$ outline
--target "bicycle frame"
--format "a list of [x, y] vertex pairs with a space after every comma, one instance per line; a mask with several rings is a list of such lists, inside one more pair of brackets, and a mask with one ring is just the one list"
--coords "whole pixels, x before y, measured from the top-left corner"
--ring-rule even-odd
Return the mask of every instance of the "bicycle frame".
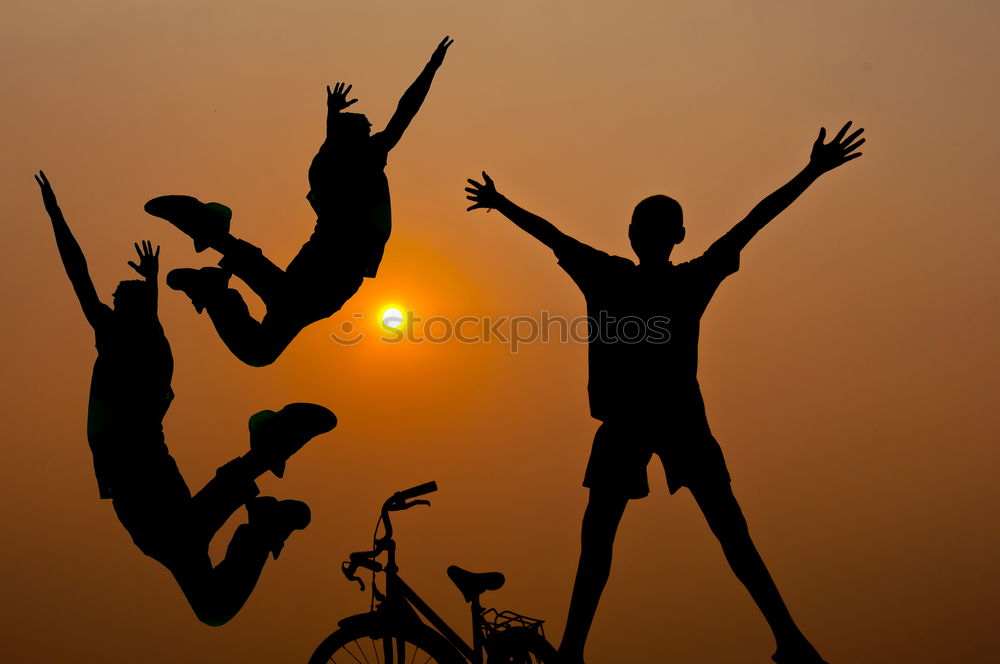
[[[474, 602], [472, 608], [473, 646], [467, 643], [441, 618], [433, 610], [401, 577], [386, 570], [386, 594], [381, 604], [388, 621], [404, 624], [408, 621], [416, 620], [423, 624], [419, 616], [423, 616], [427, 623], [441, 634], [465, 659], [473, 664], [483, 664], [483, 640], [477, 618], [478, 601]], [[392, 660], [387, 657], [386, 663], [391, 664]]]
[[[400, 577], [395, 555], [396, 550], [390, 513], [430, 502], [414, 498], [438, 490], [435, 482], [429, 482], [404, 491], [396, 492], [383, 504], [374, 534], [372, 550], [351, 553], [341, 568], [348, 580], [357, 581], [364, 591], [365, 583], [356, 575], [360, 567], [373, 572], [371, 592], [371, 607], [370, 612], [351, 616], [338, 622], [339, 629], [330, 635], [313, 656], [326, 653], [324, 646], [332, 639], [330, 652], [340, 651], [348, 641], [337, 642], [339, 634], [363, 634], [373, 641], [381, 641], [382, 664], [404, 664], [408, 642], [420, 649], [435, 653], [438, 662], [452, 664], [463, 662], [483, 664], [487, 655], [509, 662], [537, 661], [533, 655], [543, 654], [548, 662], [554, 662], [555, 651], [538, 628], [542, 622], [509, 612], [497, 613], [497, 618], [492, 622], [485, 617], [478, 594], [470, 600], [472, 636], [471, 647]], [[379, 573], [384, 574], [384, 594], [374, 576]], [[522, 621], [514, 627], [509, 627], [512, 621]], [[384, 554], [385, 564], [376, 559]], [[500, 623], [500, 617], [506, 615], [506, 622]]]
[[[381, 593], [373, 578], [372, 585], [373, 600], [372, 605], [373, 613], [380, 613], [387, 626], [403, 627], [417, 623], [425, 625], [420, 615], [467, 661], [473, 664], [484, 664], [484, 648], [482, 630], [480, 624], [482, 610], [478, 597], [471, 603], [473, 640], [472, 647], [466, 642], [399, 576], [395, 556], [396, 544], [392, 536], [393, 530], [389, 513], [409, 508], [421, 504], [430, 504], [425, 500], [406, 500], [437, 490], [436, 484], [432, 482], [403, 492], [397, 492], [383, 505], [378, 523], [386, 529], [382, 537], [375, 537], [373, 550], [351, 554], [350, 562], [344, 563], [343, 570], [348, 579], [359, 580], [353, 573], [360, 566], [375, 572], [385, 573], [385, 594]], [[392, 664], [394, 653], [390, 640], [386, 639], [383, 644], [385, 664]], [[374, 559], [383, 553], [388, 554], [384, 566]], [[398, 643], [397, 650], [401, 651], [404, 644]]]

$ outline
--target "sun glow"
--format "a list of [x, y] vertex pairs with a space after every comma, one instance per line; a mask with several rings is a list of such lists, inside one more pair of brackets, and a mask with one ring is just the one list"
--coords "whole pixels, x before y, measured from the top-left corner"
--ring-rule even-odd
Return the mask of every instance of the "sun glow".
[[401, 327], [404, 321], [404, 314], [399, 308], [393, 307], [388, 307], [382, 311], [381, 320], [383, 326], [390, 329], [397, 329]]

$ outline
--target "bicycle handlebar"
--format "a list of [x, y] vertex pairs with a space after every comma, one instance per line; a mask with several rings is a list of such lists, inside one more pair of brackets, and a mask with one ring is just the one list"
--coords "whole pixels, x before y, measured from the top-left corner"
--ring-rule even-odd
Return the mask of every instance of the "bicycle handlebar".
[[435, 481], [431, 481], [413, 487], [409, 489], [397, 492], [394, 494], [393, 498], [404, 501], [439, 490]]
[[[378, 537], [378, 525], [376, 526], [375, 547], [372, 551], [356, 552], [349, 555], [350, 560], [342, 563], [342, 571], [348, 580], [359, 582], [363, 591], [365, 586], [363, 581], [356, 574], [359, 567], [365, 568], [377, 573], [385, 571], [394, 573], [396, 569], [394, 558], [395, 544], [392, 538], [393, 529], [389, 513], [408, 509], [418, 505], [431, 505], [428, 500], [413, 500], [411, 499], [437, 491], [438, 487], [434, 480], [392, 494], [383, 504], [378, 522], [384, 529], [384, 536]], [[383, 564], [373, 559], [383, 552], [388, 552], [389, 558], [387, 563]]]
[[369, 551], [367, 552], [356, 552], [350, 554], [350, 561], [342, 563], [342, 572], [349, 581], [357, 581], [360, 585], [362, 592], [365, 588], [364, 581], [356, 575], [358, 567], [366, 568], [374, 572], [380, 572], [384, 569], [382, 564], [372, 558], [380, 552], [376, 551]]
[[391, 526], [388, 521], [388, 512], [405, 510], [418, 505], [430, 505], [429, 501], [425, 500], [409, 500], [416, 497], [437, 491], [437, 486], [436, 482], [432, 481], [393, 493], [384, 503], [382, 509], [383, 521], [387, 528], [388, 533], [391, 534]]

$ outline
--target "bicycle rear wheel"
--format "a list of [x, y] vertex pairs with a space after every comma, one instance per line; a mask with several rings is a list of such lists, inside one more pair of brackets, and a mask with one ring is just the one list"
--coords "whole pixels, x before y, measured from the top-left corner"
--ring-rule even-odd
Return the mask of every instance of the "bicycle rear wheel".
[[557, 651], [544, 637], [533, 631], [514, 628], [498, 633], [490, 639], [487, 645], [488, 659], [487, 664], [552, 664], [557, 661]]
[[443, 637], [425, 625], [411, 625], [402, 630], [396, 627], [386, 629], [379, 617], [369, 614], [357, 616], [342, 622], [342, 627], [331, 634], [319, 645], [309, 660], [309, 664], [387, 664], [385, 654], [386, 639], [390, 640], [392, 655], [391, 664], [459, 664], [465, 661]]

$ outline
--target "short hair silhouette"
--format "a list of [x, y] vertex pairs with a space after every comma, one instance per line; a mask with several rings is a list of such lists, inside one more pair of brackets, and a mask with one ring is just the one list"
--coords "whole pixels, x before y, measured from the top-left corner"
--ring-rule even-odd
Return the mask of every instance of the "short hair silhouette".
[[679, 203], [674, 199], [662, 194], [657, 194], [644, 199], [637, 204], [632, 215], [632, 223], [665, 223], [683, 227], [683, 212]]
[[340, 112], [340, 121], [334, 125], [334, 138], [341, 139], [355, 137], [359, 135], [366, 137], [370, 135], [372, 124], [365, 114], [353, 112]]
[[646, 197], [636, 205], [631, 218], [628, 233], [633, 250], [640, 259], [649, 259], [666, 252], [671, 247], [680, 243], [685, 235], [682, 208], [676, 200], [661, 194]]
[[116, 313], [124, 313], [130, 315], [136, 315], [142, 313], [149, 313], [155, 315], [156, 299], [144, 280], [121, 280], [113, 293], [113, 308]]

